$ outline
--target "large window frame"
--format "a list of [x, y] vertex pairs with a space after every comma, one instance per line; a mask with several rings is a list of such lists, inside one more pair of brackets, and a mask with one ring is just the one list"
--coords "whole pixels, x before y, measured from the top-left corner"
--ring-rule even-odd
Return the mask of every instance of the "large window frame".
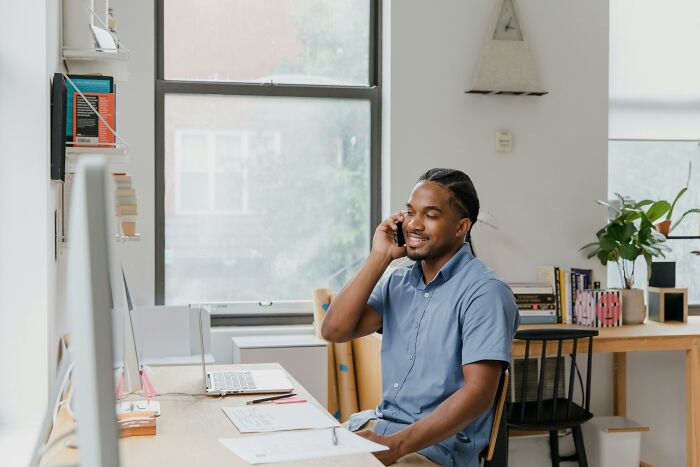
[[170, 94], [187, 94], [274, 97], [353, 99], [368, 101], [370, 105], [370, 228], [367, 233], [370, 243], [374, 228], [381, 220], [381, 62], [381, 48], [382, 0], [370, 0], [369, 35], [369, 73], [367, 86], [340, 86], [285, 84], [267, 84], [236, 82], [221, 82], [166, 80], [164, 73], [164, 16], [165, 0], [157, 0], [155, 20], [156, 45], [155, 52], [155, 204], [155, 302], [160, 305], [164, 304], [165, 296], [165, 131], [165, 95]]

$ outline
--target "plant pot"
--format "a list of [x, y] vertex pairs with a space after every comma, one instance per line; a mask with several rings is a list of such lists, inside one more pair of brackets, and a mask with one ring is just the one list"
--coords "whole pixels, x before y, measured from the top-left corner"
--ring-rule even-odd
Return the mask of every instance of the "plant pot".
[[656, 229], [663, 235], [667, 237], [669, 234], [672, 221], [669, 219], [663, 221], [656, 224]]
[[644, 300], [644, 293], [642, 289], [621, 289], [622, 307], [622, 314], [623, 324], [641, 324], [646, 320], [647, 310]]

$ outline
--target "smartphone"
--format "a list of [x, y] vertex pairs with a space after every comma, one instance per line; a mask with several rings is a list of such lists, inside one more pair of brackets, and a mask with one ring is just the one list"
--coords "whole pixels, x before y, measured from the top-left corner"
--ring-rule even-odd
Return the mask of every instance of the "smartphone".
[[405, 246], [406, 244], [404, 235], [402, 227], [403, 222], [398, 222], [397, 225], [397, 231], [395, 232], [394, 239], [396, 245], [399, 246]]

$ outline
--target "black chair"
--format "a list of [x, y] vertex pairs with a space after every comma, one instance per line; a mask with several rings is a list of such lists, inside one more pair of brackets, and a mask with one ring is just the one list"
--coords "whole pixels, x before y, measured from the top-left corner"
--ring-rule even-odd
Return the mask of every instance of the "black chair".
[[[516, 387], [516, 397], [520, 395], [520, 402], [511, 403], [507, 410], [507, 424], [509, 428], [527, 431], [549, 431], [549, 436], [552, 467], [558, 467], [561, 461], [578, 461], [579, 465], [588, 467], [580, 425], [593, 417], [590, 411], [590, 397], [593, 337], [598, 335], [598, 330], [589, 329], [554, 329], [532, 329], [517, 331], [515, 339], [525, 341], [525, 351], [523, 367], [520, 375], [515, 375], [513, 380], [520, 378], [520, 388]], [[558, 430], [571, 429], [576, 450], [575, 454], [568, 456], [559, 456]], [[579, 369], [576, 362], [579, 339], [588, 339], [587, 365], [585, 391]], [[528, 371], [531, 347], [535, 353], [540, 348], [539, 372], [537, 385], [528, 384]], [[549, 343], [551, 352], [552, 346], [556, 346], [557, 351], [554, 366], [554, 384], [546, 390], [545, 370], [552, 367], [547, 364], [547, 349]], [[568, 386], [565, 394], [561, 389], [560, 376], [566, 369], [562, 366], [564, 345], [571, 358]], [[581, 387], [582, 399], [581, 406], [573, 401], [576, 374]], [[535, 388], [531, 386], [536, 386], [536, 397], [532, 393]]]

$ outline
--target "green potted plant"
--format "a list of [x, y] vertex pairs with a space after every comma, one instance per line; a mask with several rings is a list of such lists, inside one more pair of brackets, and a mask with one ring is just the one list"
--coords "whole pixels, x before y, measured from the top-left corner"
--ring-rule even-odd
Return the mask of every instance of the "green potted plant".
[[674, 223], [672, 220], [673, 213], [677, 203], [688, 190], [692, 169], [692, 162], [689, 162], [688, 176], [685, 187], [680, 190], [673, 201], [669, 206], [669, 208], [666, 213], [665, 219], [656, 225], [657, 230], [665, 236], [667, 236], [678, 227], [686, 216], [691, 213], [700, 213], [700, 208], [692, 208], [683, 213], [678, 221]]
[[579, 251], [586, 252], [588, 258], [596, 257], [604, 266], [609, 262], [616, 262], [623, 287], [622, 292], [623, 324], [637, 324], [645, 321], [646, 311], [642, 289], [632, 289], [635, 273], [635, 260], [642, 256], [646, 263], [647, 281], [651, 272], [652, 257], [665, 257], [664, 252], [671, 249], [665, 244], [666, 238], [654, 228], [654, 222], [667, 213], [671, 205], [665, 200], [656, 201], [648, 200], [634, 202], [616, 193], [620, 207], [599, 200], [595, 202], [607, 207], [612, 214], [608, 223], [596, 233], [597, 241], [584, 245]]

